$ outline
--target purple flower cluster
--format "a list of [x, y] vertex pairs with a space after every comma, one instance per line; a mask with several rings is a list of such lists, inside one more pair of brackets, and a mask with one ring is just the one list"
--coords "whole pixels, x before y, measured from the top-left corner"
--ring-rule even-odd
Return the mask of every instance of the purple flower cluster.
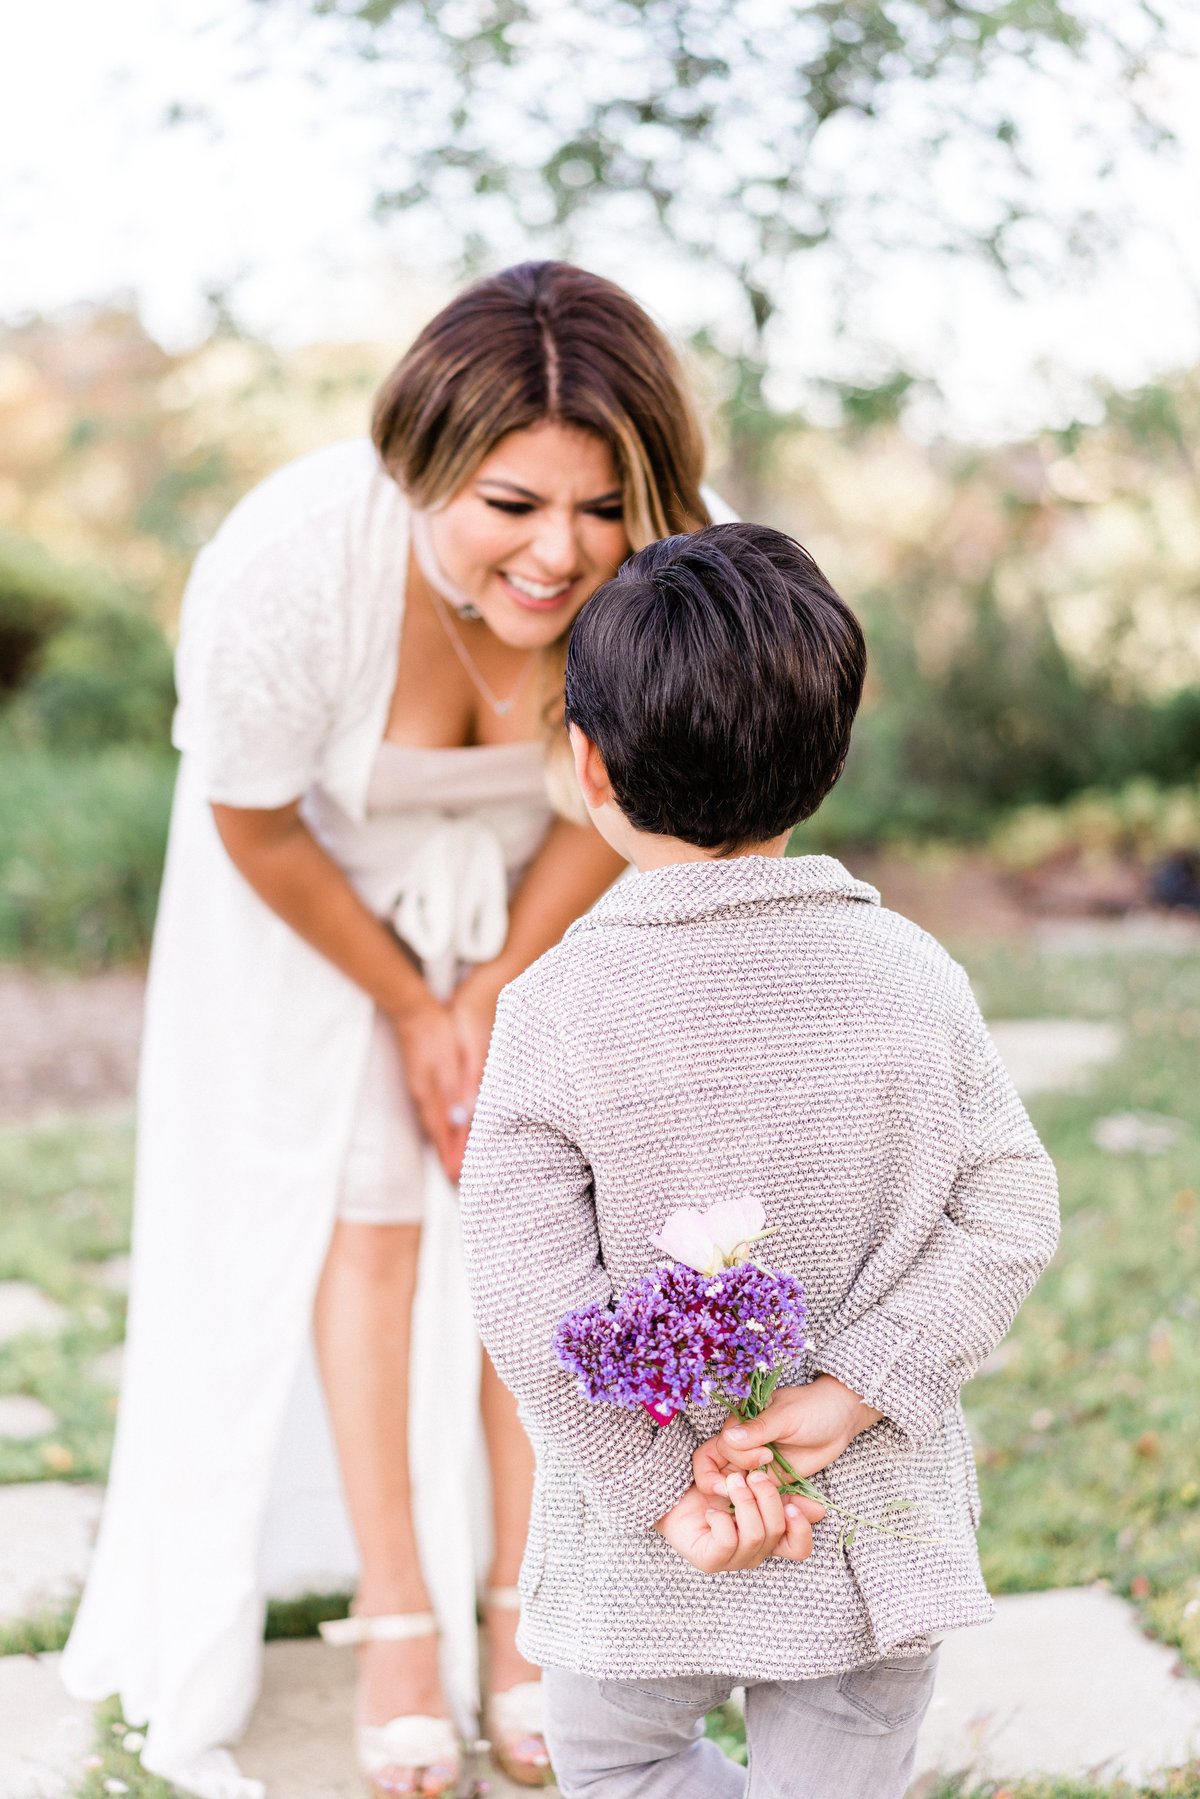
[[577, 1377], [584, 1397], [632, 1409], [642, 1405], [663, 1425], [687, 1404], [706, 1405], [715, 1394], [733, 1401], [748, 1397], [755, 1373], [769, 1371], [804, 1351], [806, 1317], [802, 1286], [794, 1276], [747, 1263], [709, 1275], [678, 1263], [654, 1269], [628, 1288], [610, 1309], [595, 1305], [568, 1314], [558, 1327], [553, 1344], [560, 1361]]

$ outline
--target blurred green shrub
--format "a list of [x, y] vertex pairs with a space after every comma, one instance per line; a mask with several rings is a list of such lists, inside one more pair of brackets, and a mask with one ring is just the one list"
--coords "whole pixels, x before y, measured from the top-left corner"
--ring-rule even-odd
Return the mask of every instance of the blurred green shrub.
[[0, 742], [0, 957], [92, 968], [145, 957], [148, 951], [162, 869], [174, 776], [174, 761], [163, 752], [117, 745], [83, 757]]
[[169, 736], [173, 691], [170, 649], [161, 631], [131, 598], [88, 573], [64, 568], [30, 545], [0, 539], [0, 957], [94, 967], [144, 957], [148, 950], [163, 860], [174, 772]]
[[171, 651], [160, 629], [128, 596], [86, 572], [63, 568], [36, 548], [10, 539], [0, 539], [0, 717], [8, 740], [60, 751], [89, 751], [112, 744], [139, 744], [166, 751], [174, 698]]
[[1200, 691], [1190, 687], [1163, 701], [1124, 695], [1103, 675], [1086, 675], [1067, 660], [1043, 610], [1034, 606], [1017, 619], [1004, 617], [989, 588], [959, 595], [956, 641], [944, 658], [931, 662], [918, 655], [919, 634], [901, 596], [872, 594], [860, 605], [871, 653], [871, 692], [856, 727], [846, 771], [818, 816], [799, 828], [797, 849], [865, 844], [924, 837], [976, 840], [989, 838], [1005, 814], [1026, 807], [1054, 808], [1087, 789], [1124, 787], [1139, 777], [1151, 787], [1184, 785], [1200, 775]]
[[1069, 856], [1088, 858], [1123, 858], [1147, 864], [1172, 853], [1200, 849], [1200, 787], [1161, 788], [1146, 780], [1135, 781], [1116, 791], [1087, 790], [1058, 807], [1032, 806], [1018, 809], [1003, 820], [989, 841], [1003, 866], [1018, 873]]

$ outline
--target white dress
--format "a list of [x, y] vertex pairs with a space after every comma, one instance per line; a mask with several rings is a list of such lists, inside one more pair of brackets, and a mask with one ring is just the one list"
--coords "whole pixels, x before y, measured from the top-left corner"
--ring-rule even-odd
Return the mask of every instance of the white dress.
[[[417, 912], [444, 922], [437, 877], [485, 833], [510, 877], [530, 858], [551, 816], [524, 745], [513, 751], [403, 752], [414, 804], [405, 810], [368, 808], [373, 779], [395, 780], [397, 746], [381, 746], [395, 674], [408, 550], [407, 505], [363, 439], [294, 462], [249, 494], [198, 559], [185, 600], [178, 663], [180, 768], [146, 1000], [128, 1344], [112, 1469], [95, 1560], [61, 1669], [69, 1691], [94, 1701], [119, 1692], [127, 1719], [150, 1725], [142, 1761], [157, 1771], [182, 1770], [215, 1745], [237, 1742], [258, 1694], [265, 1592], [344, 1589], [357, 1567], [310, 1351], [311, 1307], [354, 1140], [362, 1137], [360, 1098], [374, 1023], [372, 1001], [278, 918], [235, 870], [218, 839], [209, 804], [276, 807], [305, 794], [306, 816], [380, 914], [415, 901], [409, 874], [418, 867]], [[443, 1678], [461, 1731], [476, 1734], [475, 1555], [487, 1499], [478, 1420], [479, 1349], [462, 1278], [455, 1193], [427, 1152], [410, 1408], [415, 1521], [425, 1575], [442, 1633]], [[452, 984], [456, 954], [449, 944], [429, 973]]]
[[[166, 1774], [241, 1736], [259, 1691], [265, 1593], [345, 1589], [357, 1568], [310, 1346], [312, 1304], [354, 1142], [362, 1144], [360, 1099], [375, 1023], [371, 999], [296, 935], [248, 886], [220, 845], [209, 802], [269, 809], [305, 796], [306, 815], [378, 912], [388, 912], [417, 862], [421, 879], [400, 895], [409, 935], [430, 927], [430, 979], [444, 989], [454, 976], [453, 945], [433, 943], [448, 914], [444, 898], [488, 854], [464, 842], [461, 804], [367, 817], [394, 682], [408, 557], [408, 505], [364, 438], [323, 450], [285, 467], [242, 500], [198, 559], [184, 600], [174, 741], [182, 752], [147, 991], [127, 1352], [112, 1468], [94, 1564], [61, 1666], [67, 1689], [86, 1700], [120, 1693], [125, 1718], [149, 1725], [143, 1763]], [[488, 1502], [478, 1414], [479, 1348], [466, 1297], [454, 1190], [426, 1152], [421, 1254], [414, 1322], [410, 1416], [414, 1517], [425, 1578], [442, 1633], [442, 1677], [461, 1732], [476, 1734], [475, 1595]], [[529, 856], [540, 810], [525, 790], [515, 820], [489, 820], [509, 875]], [[486, 929], [487, 903], [460, 926]], [[713, 517], [733, 516], [706, 491]]]

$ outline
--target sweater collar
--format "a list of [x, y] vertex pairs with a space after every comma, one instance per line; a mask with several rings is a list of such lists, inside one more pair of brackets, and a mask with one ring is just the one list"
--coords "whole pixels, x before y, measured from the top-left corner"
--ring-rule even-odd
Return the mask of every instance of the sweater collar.
[[677, 864], [644, 873], [632, 873], [620, 879], [574, 927], [679, 924], [719, 914], [751, 913], [764, 909], [795, 908], [812, 901], [846, 901], [880, 905], [880, 895], [875, 888], [854, 878], [837, 859], [820, 854], [784, 858], [757, 856]]

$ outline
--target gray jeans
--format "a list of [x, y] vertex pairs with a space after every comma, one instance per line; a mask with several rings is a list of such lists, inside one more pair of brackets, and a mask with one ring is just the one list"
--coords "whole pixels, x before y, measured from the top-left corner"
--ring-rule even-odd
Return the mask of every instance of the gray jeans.
[[550, 1667], [543, 1672], [546, 1739], [563, 1799], [901, 1799], [911, 1777], [918, 1730], [932, 1695], [938, 1654], [936, 1647], [925, 1657], [883, 1660], [865, 1668], [820, 1679], [746, 1684], [746, 1712], [749, 1770], [733, 1765], [704, 1734], [704, 1714], [726, 1701], [739, 1681], [729, 1675], [620, 1681], [601, 1680]]

